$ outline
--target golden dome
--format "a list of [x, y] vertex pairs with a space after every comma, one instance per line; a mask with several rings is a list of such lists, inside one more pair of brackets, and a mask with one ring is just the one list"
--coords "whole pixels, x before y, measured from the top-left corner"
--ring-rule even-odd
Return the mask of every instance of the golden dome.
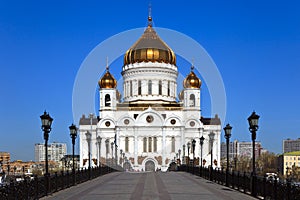
[[184, 88], [200, 88], [202, 83], [201, 81], [193, 71], [193, 66], [192, 69], [189, 75], [184, 79], [183, 84]]
[[107, 67], [107, 70], [105, 74], [103, 76], [98, 82], [98, 83], [101, 89], [102, 88], [116, 88], [117, 84], [117, 82], [113, 76], [114, 75], [111, 75]]
[[124, 58], [124, 65], [143, 62], [161, 62], [168, 63], [176, 65], [176, 57], [174, 53], [170, 47], [163, 41], [160, 38], [152, 27], [152, 17], [148, 17], [148, 26], [141, 37], [139, 39], [130, 49], [126, 51]]

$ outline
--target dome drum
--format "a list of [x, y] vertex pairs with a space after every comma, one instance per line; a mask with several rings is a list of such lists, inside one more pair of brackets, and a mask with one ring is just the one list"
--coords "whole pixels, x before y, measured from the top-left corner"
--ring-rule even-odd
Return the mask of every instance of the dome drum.
[[134, 50], [130, 49], [129, 52], [128, 50], [124, 57], [124, 65], [136, 63], [147, 62], [153, 62], [168, 63], [176, 65], [176, 58], [175, 54], [171, 51], [164, 50], [155, 48], [147, 48], [143, 49], [138, 49]]

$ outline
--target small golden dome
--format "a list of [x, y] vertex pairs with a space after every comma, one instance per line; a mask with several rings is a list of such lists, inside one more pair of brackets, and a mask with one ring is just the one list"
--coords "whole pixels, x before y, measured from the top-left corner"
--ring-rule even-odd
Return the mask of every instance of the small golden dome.
[[189, 75], [184, 79], [183, 84], [184, 88], [200, 88], [202, 83], [201, 81], [193, 71], [193, 66], [192, 69]]
[[124, 65], [143, 62], [161, 62], [168, 63], [176, 65], [176, 57], [174, 53], [170, 47], [163, 41], [160, 38], [152, 27], [152, 16], [148, 17], [148, 26], [143, 34], [139, 39], [130, 49], [126, 51], [124, 58]]
[[116, 88], [117, 84], [117, 82], [113, 76], [109, 71], [107, 67], [107, 71], [106, 72], [103, 76], [98, 82], [98, 83], [101, 89], [102, 88]]

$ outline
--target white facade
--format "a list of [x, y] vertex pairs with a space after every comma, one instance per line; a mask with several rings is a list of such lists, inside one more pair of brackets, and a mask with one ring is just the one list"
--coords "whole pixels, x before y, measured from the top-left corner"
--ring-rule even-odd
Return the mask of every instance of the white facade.
[[[66, 155], [67, 151], [67, 147], [66, 143], [59, 143], [56, 142], [48, 144], [48, 160], [51, 160], [56, 162], [60, 162], [62, 157]], [[35, 161], [38, 162], [45, 161], [45, 145], [43, 144], [35, 144]]]
[[[200, 92], [201, 82], [192, 71], [186, 78], [184, 88], [177, 102], [177, 79], [178, 71], [174, 54], [158, 37], [150, 24], [138, 42], [126, 52], [124, 64], [122, 69], [123, 83], [123, 99], [118, 98], [118, 92], [108, 70], [99, 83], [100, 107], [98, 118], [91, 116], [87, 117], [83, 115], [80, 121], [80, 167], [88, 167], [89, 151], [90, 145], [90, 152], [91, 166], [116, 163], [130, 169], [138, 171], [160, 169], [164, 171], [174, 162], [185, 163], [189, 152], [190, 159], [196, 158], [196, 164], [200, 165], [199, 161], [201, 154], [199, 137], [204, 136], [203, 154], [204, 166], [209, 166], [211, 162], [211, 147], [208, 134], [214, 132], [213, 151], [214, 168], [220, 165], [220, 139], [221, 127], [220, 120], [217, 115], [213, 118], [203, 118], [201, 114], [200, 99]], [[187, 143], [196, 140], [195, 154], [187, 147]], [[87, 132], [91, 133], [91, 142], [87, 141]], [[148, 44], [143, 47], [135, 48], [141, 44]]]

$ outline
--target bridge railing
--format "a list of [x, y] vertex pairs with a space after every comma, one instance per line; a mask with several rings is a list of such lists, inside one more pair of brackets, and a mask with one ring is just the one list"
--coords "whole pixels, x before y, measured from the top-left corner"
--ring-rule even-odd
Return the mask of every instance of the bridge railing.
[[[295, 200], [300, 200], [300, 187], [291, 184], [290, 180], [283, 181], [285, 182], [275, 180], [271, 181], [266, 179], [266, 177], [253, 176], [249, 173], [236, 171], [231, 170], [228, 175], [228, 184], [231, 188], [247, 194], [251, 194], [256, 197], [262, 199]], [[209, 180], [211, 180], [217, 183], [226, 186], [226, 171], [222, 169], [213, 169], [205, 167], [202, 168], [197, 166], [196, 167], [184, 165], [182, 165], [177, 169], [180, 171], [185, 171]], [[253, 184], [256, 188], [251, 188]], [[256, 183], [251, 184], [253, 180]]]
[[17, 182], [12, 180], [8, 183], [4, 185], [0, 186], [0, 199], [3, 200], [20, 199], [24, 200], [29, 199], [38, 199], [49, 194], [51, 194], [78, 184], [88, 181], [88, 180], [96, 178], [105, 174], [117, 171], [121, 171], [123, 169], [120, 167], [112, 168], [108, 166], [104, 166], [100, 167], [95, 167], [90, 169], [90, 171], [87, 169], [82, 169], [75, 172], [76, 177], [74, 182], [74, 176], [72, 172], [66, 171], [57, 172], [52, 174], [48, 177], [44, 176], [37, 177], [36, 175], [33, 179], [26, 178], [22, 181]]

